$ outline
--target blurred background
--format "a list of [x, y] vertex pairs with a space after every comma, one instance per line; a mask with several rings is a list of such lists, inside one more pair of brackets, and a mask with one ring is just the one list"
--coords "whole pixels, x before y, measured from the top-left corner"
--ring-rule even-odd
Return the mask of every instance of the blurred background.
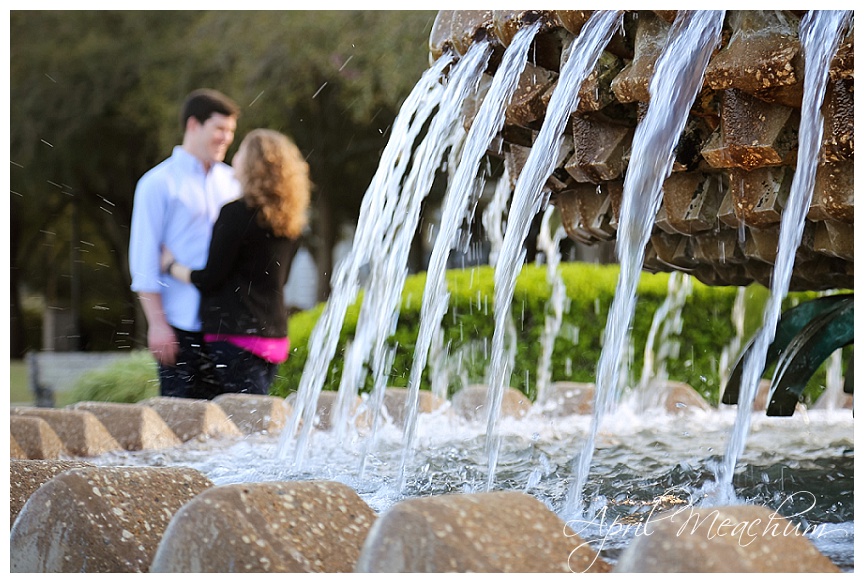
[[[128, 240], [134, 189], [141, 174], [168, 156], [182, 136], [178, 111], [187, 92], [204, 85], [224, 91], [242, 106], [236, 139], [225, 160], [229, 162], [245, 133], [258, 126], [280, 130], [293, 138], [308, 159], [314, 184], [312, 220], [285, 299], [291, 306], [301, 310], [327, 298], [333, 263], [349, 248], [362, 197], [373, 175], [401, 103], [429, 65], [428, 42], [436, 11], [10, 11], [10, 231], [11, 293], [10, 358], [21, 359], [28, 350], [95, 351], [145, 347], [146, 322], [129, 287]], [[412, 260], [415, 269], [420, 267], [420, 251]], [[430, 200], [442, 195], [436, 187]]]

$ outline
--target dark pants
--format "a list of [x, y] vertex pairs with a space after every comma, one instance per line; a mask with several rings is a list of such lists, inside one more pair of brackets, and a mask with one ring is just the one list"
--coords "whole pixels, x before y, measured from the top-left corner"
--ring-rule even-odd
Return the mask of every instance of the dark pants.
[[229, 342], [220, 341], [207, 344], [214, 366], [214, 373], [223, 393], [246, 393], [267, 395], [278, 368], [277, 364], [267, 361]]
[[211, 358], [203, 341], [203, 335], [199, 332], [191, 332], [174, 328], [179, 345], [176, 366], [159, 365], [160, 392], [161, 396], [201, 399], [211, 399], [221, 392], [218, 382], [214, 374], [214, 368]]

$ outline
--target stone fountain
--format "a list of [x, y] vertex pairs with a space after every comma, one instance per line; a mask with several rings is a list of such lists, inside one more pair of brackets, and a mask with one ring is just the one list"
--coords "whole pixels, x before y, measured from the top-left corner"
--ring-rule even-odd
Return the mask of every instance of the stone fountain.
[[[648, 501], [628, 492], [615, 496], [614, 505], [644, 507], [642, 529], [613, 560], [601, 552], [607, 539], [580, 538], [579, 521], [564, 520], [531, 494], [531, 484], [513, 490], [417, 496], [392, 503], [379, 515], [358, 493], [370, 494], [368, 483], [353, 489], [336, 479], [324, 479], [280, 469], [273, 436], [286, 433], [294, 400], [246, 395], [224, 395], [212, 402], [159, 398], [133, 405], [80, 403], [65, 409], [19, 408], [11, 413], [11, 567], [13, 572], [328, 572], [495, 571], [518, 572], [778, 571], [833, 572], [841, 570], [779, 513], [754, 504], [695, 509], [678, 498], [675, 488]], [[802, 89], [802, 57], [797, 35], [801, 12], [787, 11], [728, 12], [722, 41], [706, 70], [704, 86], [687, 120], [645, 252], [644, 270], [688, 273], [708, 285], [769, 284], [775, 263], [779, 226], [795, 168]], [[634, 130], [651, 102], [647, 84], [676, 11], [628, 12], [581, 90], [579, 108], [570, 117], [557, 165], [545, 183], [569, 238], [588, 245], [616, 240]], [[511, 180], [517, 181], [537, 137], [562, 66], [562, 50], [589, 20], [588, 11], [440, 11], [429, 44], [433, 60], [449, 52], [461, 57], [478, 40], [492, 42], [493, 51], [485, 76], [492, 76], [520, 27], [540, 23], [525, 70], [488, 153], [503, 158]], [[853, 287], [853, 36], [851, 30], [834, 58], [824, 107], [825, 129], [816, 186], [789, 289], [819, 291]], [[845, 296], [809, 305], [779, 323], [778, 343], [789, 346], [816, 319], [851, 321], [851, 298]], [[668, 447], [679, 444], [695, 425], [710, 426], [718, 412], [704, 412], [697, 402], [676, 397], [669, 408], [683, 424]], [[449, 404], [430, 403], [420, 411], [438, 416], [440, 411], [475, 412], [484, 402], [457, 393]], [[505, 393], [503, 415], [529, 420], [535, 412], [522, 394]], [[324, 433], [337, 401], [321, 394], [312, 431]], [[228, 449], [238, 458], [258, 460], [251, 472], [239, 477], [219, 453]], [[404, 416], [405, 393], [388, 390], [382, 402], [392, 418]], [[540, 455], [544, 469], [531, 472], [532, 485], [559, 472], [554, 463]], [[464, 102], [464, 126], [470, 127], [483, 99]], [[613, 436], [600, 436], [616, 460], [627, 454]], [[851, 343], [849, 330], [825, 325], [839, 342]], [[845, 443], [844, 428], [829, 419], [829, 428], [840, 433], [829, 444]], [[685, 459], [669, 475], [694, 474]], [[847, 480], [845, 466], [829, 470], [833, 479]], [[683, 530], [695, 511], [701, 526]], [[611, 470], [618, 481], [627, 466], [620, 463]], [[657, 446], [649, 446], [634, 457], [642, 460]], [[573, 408], [590, 412], [587, 400]], [[358, 434], [369, 428], [358, 419]]]
[[[795, 169], [798, 124], [802, 98], [803, 64], [798, 35], [799, 11], [733, 11], [727, 15], [724, 42], [709, 64], [704, 83], [677, 148], [673, 172], [664, 185], [663, 201], [645, 256], [646, 271], [683, 271], [709, 285], [745, 285], [755, 282], [768, 286], [774, 265], [781, 215]], [[624, 27], [612, 39], [582, 89], [578, 110], [573, 113], [557, 166], [547, 184], [569, 238], [588, 245], [615, 239], [624, 177], [627, 169], [634, 130], [650, 100], [648, 85], [660, 50], [676, 11], [639, 11], [625, 14]], [[853, 38], [851, 31], [835, 56], [824, 106], [825, 134], [816, 187], [789, 290], [853, 289], [854, 285]], [[492, 40], [499, 56], [521, 26], [542, 20], [532, 56], [521, 77], [516, 96], [507, 109], [504, 127], [489, 154], [503, 157], [514, 184], [538, 133], [559, 72], [562, 50], [587, 21], [591, 11], [440, 11], [429, 44], [434, 59], [449, 49], [461, 54], [477, 39]], [[464, 123], [471, 123], [477, 101], [468, 104]], [[493, 54], [487, 75], [494, 74], [496, 61]]]
[[[795, 171], [803, 87], [803, 57], [797, 29], [804, 11], [729, 11], [722, 41], [709, 63], [703, 84], [677, 146], [672, 172], [663, 185], [663, 197], [645, 252], [643, 269], [653, 272], [684, 272], [711, 286], [744, 286], [756, 282], [769, 288], [778, 249], [781, 218]], [[677, 11], [635, 11], [628, 13], [580, 90], [579, 108], [571, 114], [556, 166], [546, 182], [569, 239], [589, 246], [616, 239], [623, 186], [635, 130], [651, 100], [648, 82]], [[789, 291], [854, 289], [854, 38], [851, 30], [842, 42], [832, 62], [822, 113], [824, 120], [823, 140], [815, 186], [801, 242], [797, 249]], [[542, 23], [515, 95], [506, 112], [504, 126], [488, 153], [503, 159], [514, 186], [537, 137], [561, 68], [562, 51], [586, 23], [592, 11], [440, 11], [429, 40], [432, 59], [450, 50], [462, 55], [473, 42], [491, 42], [495, 49], [486, 76], [494, 75], [499, 58], [519, 29], [538, 21]], [[791, 415], [803, 389], [802, 383], [831, 352], [853, 342], [851, 296], [845, 310], [827, 315], [818, 309], [801, 310], [784, 324], [800, 333], [778, 338], [772, 349], [794, 376], [778, 379], [777, 396], [770, 404], [769, 415]], [[742, 359], [733, 373], [723, 403], [736, 404]], [[480, 103], [476, 100], [466, 103], [465, 122], [469, 126]]]

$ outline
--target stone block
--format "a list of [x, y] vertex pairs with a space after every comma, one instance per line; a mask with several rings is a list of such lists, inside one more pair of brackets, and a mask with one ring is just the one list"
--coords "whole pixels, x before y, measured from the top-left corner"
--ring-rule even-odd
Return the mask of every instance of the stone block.
[[593, 184], [617, 179], [622, 176], [624, 170], [623, 163], [624, 152], [630, 148], [634, 131], [626, 126], [604, 120], [594, 118], [588, 115], [571, 116], [570, 128], [573, 137], [574, 153], [567, 161], [563, 168], [578, 182], [589, 182]]
[[639, 535], [634, 538], [621, 555], [614, 568], [614, 573], [790, 573], [839, 572], [838, 567], [818, 551], [802, 531], [774, 510], [756, 505], [742, 505], [710, 508], [683, 507], [654, 516]]
[[[466, 419], [483, 421], [487, 418], [487, 402], [488, 386], [479, 384], [466, 386], [453, 395], [451, 401], [454, 412]], [[501, 401], [500, 416], [518, 418], [525, 417], [532, 405], [530, 399], [517, 389], [510, 387], [504, 387]]]
[[186, 504], [174, 516], [167, 528], [151, 565], [151, 572], [228, 572], [239, 573], [292, 572], [297, 573], [352, 572], [364, 541], [375, 518], [375, 513], [352, 489], [338, 482], [320, 481], [301, 482], [270, 482], [228, 485], [211, 488]]
[[[546, 26], [540, 28], [532, 39], [531, 52], [532, 57], [529, 62], [553, 71], [559, 71], [564, 44], [572, 37], [563, 28]], [[492, 33], [503, 47], [509, 47], [519, 30], [528, 26], [538, 20], [549, 22], [554, 16], [551, 11], [531, 10], [493, 10], [492, 15]]]
[[123, 449], [96, 416], [89, 412], [72, 410], [30, 407], [21, 407], [11, 409], [11, 415], [22, 415], [41, 418], [48, 423], [63, 443], [64, 448], [70, 455], [87, 457], [100, 455], [104, 453]]
[[639, 17], [635, 36], [634, 57], [611, 82], [612, 90], [618, 101], [622, 103], [642, 102], [646, 103], [650, 102], [649, 86], [656, 62], [668, 37], [669, 23], [653, 13], [642, 12]]
[[[579, 90], [579, 99], [576, 112], [601, 111], [608, 106], [615, 107], [615, 97], [611, 87], [611, 81], [620, 74], [625, 64], [623, 59], [609, 50], [605, 50], [600, 56], [594, 69], [583, 82]], [[547, 107], [553, 88], [547, 91], [548, 99], [546, 99]]]
[[827, 220], [815, 223], [814, 238], [814, 250], [824, 254], [843, 259], [854, 260], [854, 225], [848, 223], [836, 221]]
[[800, 117], [798, 110], [786, 106], [768, 103], [738, 90], [731, 89], [724, 92], [721, 111], [722, 125], [708, 139], [701, 151], [707, 163], [714, 168], [725, 168], [734, 167], [749, 171], [762, 167], [776, 166], [782, 164], [794, 166], [797, 152], [797, 142]]
[[67, 460], [11, 460], [10, 465], [10, 530], [21, 510], [29, 498], [37, 489], [60, 473], [70, 469], [84, 467], [94, 467], [90, 462]]
[[438, 16], [433, 24], [433, 29], [430, 36], [430, 53], [436, 59], [449, 48], [462, 56], [475, 38], [479, 35], [485, 34], [492, 26], [492, 10], [455, 10], [453, 11], [443, 11]]
[[154, 397], [143, 401], [139, 404], [153, 408], [183, 443], [194, 438], [239, 437], [243, 435], [235, 424], [229, 419], [223, 409], [211, 401], [200, 400], [171, 397]]
[[669, 269], [688, 271], [698, 265], [694, 258], [692, 238], [679, 234], [672, 234], [662, 231], [658, 231], [651, 235], [649, 247], [653, 248], [659, 261]]
[[214, 398], [213, 402], [223, 409], [227, 416], [244, 434], [263, 433], [279, 433], [284, 427], [292, 412], [292, 408], [284, 398], [268, 395], [258, 395], [239, 393], [225, 393]]
[[664, 410], [668, 413], [681, 414], [696, 411], [706, 411], [711, 409], [709, 403], [689, 384], [683, 382], [668, 380], [654, 380], [645, 387], [641, 396], [642, 405], [646, 408], [652, 408]]
[[55, 459], [66, 453], [62, 440], [46, 421], [40, 417], [21, 415], [11, 415], [10, 420], [11, 436], [24, 455], [25, 459], [41, 460], [46, 459]]
[[[337, 391], [321, 391], [317, 403], [314, 424], [315, 429], [326, 431], [332, 429], [337, 417], [337, 408], [344, 407], [348, 409], [344, 413], [358, 429], [365, 429], [368, 425], [368, 412], [361, 411], [362, 399], [358, 396], [351, 397], [347, 403], [339, 404], [339, 395]], [[293, 392], [285, 399], [292, 407], [296, 407], [295, 403], [297, 394]]]
[[704, 265], [717, 266], [721, 269], [725, 270], [729, 264], [743, 264], [747, 259], [739, 243], [739, 234], [735, 229], [721, 228], [702, 234], [695, 238], [692, 246], [693, 256], [695, 260]]
[[665, 181], [663, 188], [663, 207], [666, 211], [668, 224], [674, 232], [686, 235], [693, 235], [715, 229], [718, 211], [724, 195], [724, 189], [720, 175], [697, 172], [682, 172], [673, 174]]
[[207, 477], [190, 468], [120, 467], [84, 467], [65, 470], [36, 490], [22, 509], [12, 528], [10, 536], [10, 572], [51, 573], [90, 573], [147, 572], [159, 543], [172, 516], [187, 502], [213, 485]]
[[746, 239], [743, 248], [743, 253], [749, 258], [762, 263], [774, 265], [776, 261], [780, 237], [780, 226], [777, 224], [763, 228], [748, 228], [746, 232], [749, 236]]
[[572, 239], [590, 245], [600, 241], [608, 241], [614, 239], [616, 235], [616, 228], [611, 224], [614, 220], [611, 201], [605, 185], [601, 187], [588, 184], [580, 184], [571, 189], [557, 194], [554, 203], [560, 212], [562, 224], [567, 234]]
[[854, 161], [844, 161], [835, 163], [820, 165], [817, 170], [811, 206], [808, 212], [807, 218], [814, 221], [833, 220], [854, 224]]
[[10, 431], [10, 459], [28, 459], [26, 453], [16, 440], [13, 434], [12, 435]]
[[583, 415], [589, 415], [593, 412], [595, 387], [594, 383], [589, 383], [565, 381], [557, 381], [550, 385], [543, 403], [535, 403], [535, 408], [545, 416], [552, 417], [562, 417], [576, 414]]
[[513, 96], [505, 111], [505, 124], [526, 127], [530, 127], [530, 123], [542, 120], [545, 115], [545, 108], [542, 98], [547, 89], [551, 87], [557, 75], [553, 72], [528, 62], [520, 75], [518, 85]]
[[787, 11], [755, 10], [730, 11], [729, 24], [731, 31], [730, 40], [712, 59], [705, 73], [705, 84], [716, 90], [734, 88], [753, 94], [759, 94], [773, 88], [799, 84], [803, 78], [803, 64], [798, 36], [799, 20]]
[[124, 449], [130, 451], [160, 449], [177, 446], [182, 443], [170, 428], [154, 409], [143, 405], [119, 403], [83, 401], [71, 405], [67, 408], [74, 410], [87, 411], [96, 416]]
[[827, 162], [852, 161], [854, 156], [854, 79], [841, 79], [829, 82], [825, 99], [825, 125], [823, 135], [823, 156]]
[[418, 573], [471, 572], [525, 573], [530, 572], [607, 572], [610, 566], [592, 551], [564, 522], [541, 502], [528, 494], [510, 491], [475, 494], [454, 494], [408, 500], [397, 503], [379, 517], [370, 531], [357, 565], [356, 572]]
[[[403, 426], [406, 414], [408, 393], [408, 388], [389, 387], [385, 390], [383, 406], [393, 423], [398, 426]], [[427, 390], [418, 391], [417, 413], [430, 413], [437, 410], [446, 404], [446, 400], [436, 396]]]

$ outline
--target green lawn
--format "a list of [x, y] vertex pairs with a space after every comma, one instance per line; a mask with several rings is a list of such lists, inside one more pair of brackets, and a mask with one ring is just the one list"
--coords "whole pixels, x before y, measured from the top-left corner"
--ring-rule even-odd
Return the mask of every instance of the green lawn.
[[[11, 360], [10, 365], [10, 404], [21, 406], [30, 406], [34, 405], [34, 396], [30, 388], [28, 374], [28, 367], [25, 360]], [[73, 402], [71, 392], [66, 391], [55, 394], [55, 407], [65, 407]]]
[[12, 360], [10, 364], [10, 403], [32, 403], [33, 397], [28, 384], [27, 363], [23, 360]]

